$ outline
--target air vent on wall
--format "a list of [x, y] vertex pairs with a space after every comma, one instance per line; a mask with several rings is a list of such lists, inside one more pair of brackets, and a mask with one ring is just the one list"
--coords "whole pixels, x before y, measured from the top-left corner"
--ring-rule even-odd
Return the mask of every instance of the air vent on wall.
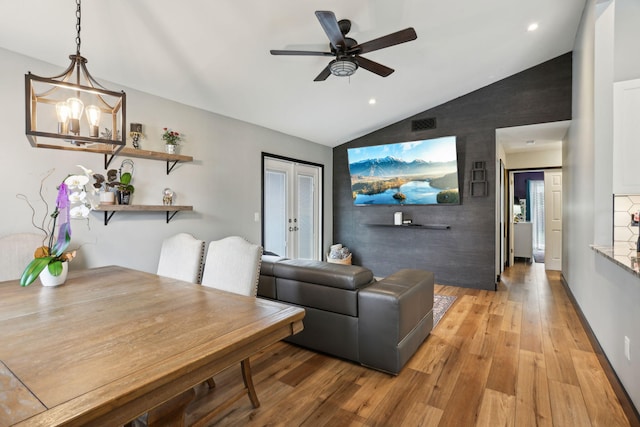
[[421, 119], [413, 120], [411, 123], [411, 128], [412, 132], [427, 130], [434, 129], [437, 127], [436, 120], [436, 118], [424, 118], [426, 119]]

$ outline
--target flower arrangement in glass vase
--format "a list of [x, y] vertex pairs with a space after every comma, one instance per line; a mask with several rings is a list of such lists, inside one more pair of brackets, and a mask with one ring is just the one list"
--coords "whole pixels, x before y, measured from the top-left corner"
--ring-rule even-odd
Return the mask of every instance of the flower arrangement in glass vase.
[[36, 248], [33, 259], [26, 267], [20, 279], [20, 286], [29, 286], [39, 275], [44, 286], [61, 284], [65, 281], [69, 263], [76, 255], [76, 250], [67, 251], [71, 240], [71, 219], [86, 219], [95, 205], [85, 190], [85, 186], [89, 181], [92, 171], [78, 165], [84, 172], [83, 174], [69, 175], [57, 186], [57, 194], [54, 211], [48, 216], [49, 206], [43, 195], [44, 181], [54, 172], [50, 170], [41, 181], [39, 193], [40, 199], [47, 209], [40, 223], [36, 223], [36, 209], [24, 194], [17, 194], [18, 198], [25, 200], [32, 212], [32, 224], [44, 234], [42, 246]]
[[178, 132], [165, 127], [163, 129], [162, 140], [165, 141], [165, 146], [166, 152], [171, 154], [175, 153], [175, 148], [179, 143], [182, 139], [182, 135]]

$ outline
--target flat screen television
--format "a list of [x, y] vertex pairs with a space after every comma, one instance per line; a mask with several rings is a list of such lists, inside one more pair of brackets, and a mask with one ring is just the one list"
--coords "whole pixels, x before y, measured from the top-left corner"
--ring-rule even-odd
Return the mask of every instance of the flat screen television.
[[456, 136], [447, 136], [433, 139], [403, 142], [347, 149], [349, 167], [353, 200], [355, 205], [413, 205], [460, 204], [456, 142]]

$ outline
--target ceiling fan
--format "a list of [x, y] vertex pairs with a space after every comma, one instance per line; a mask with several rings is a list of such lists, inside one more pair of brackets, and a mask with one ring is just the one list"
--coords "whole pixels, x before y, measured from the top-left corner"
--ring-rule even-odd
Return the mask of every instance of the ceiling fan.
[[384, 78], [395, 71], [384, 65], [365, 58], [359, 55], [417, 39], [416, 31], [412, 27], [360, 44], [352, 38], [345, 37], [351, 27], [351, 23], [348, 19], [337, 20], [334, 13], [330, 11], [316, 11], [315, 13], [322, 27], [330, 41], [330, 52], [287, 50], [270, 50], [271, 55], [332, 56], [336, 57], [319, 74], [313, 81], [325, 81], [330, 75], [341, 76], [351, 76], [359, 66]]

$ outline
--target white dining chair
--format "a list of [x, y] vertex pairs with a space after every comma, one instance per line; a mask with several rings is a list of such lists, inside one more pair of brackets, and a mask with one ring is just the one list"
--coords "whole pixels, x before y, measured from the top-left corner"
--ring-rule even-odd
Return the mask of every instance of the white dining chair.
[[[238, 236], [230, 236], [217, 241], [210, 242], [207, 253], [202, 281], [202, 285], [233, 293], [255, 297], [257, 292], [263, 248], [259, 245], [253, 244]], [[254, 408], [258, 408], [260, 404], [254, 388], [249, 361], [249, 357], [241, 362], [241, 368], [245, 389], [235, 398], [239, 398], [247, 393]], [[210, 388], [215, 387], [215, 382], [211, 378], [208, 382]]]
[[43, 245], [43, 241], [44, 235], [32, 233], [16, 233], [9, 235], [0, 237], [0, 282], [10, 280], [15, 280], [20, 278], [24, 270], [28, 264], [34, 258], [34, 254], [37, 248]]
[[179, 233], [175, 235], [167, 238], [162, 243], [158, 265], [157, 274], [163, 276], [194, 283], [199, 283], [202, 276], [202, 272], [205, 246], [205, 241], [197, 239], [189, 233]]
[[[161, 247], [157, 270], [157, 275], [199, 284], [202, 276], [205, 246], [205, 241], [197, 239], [189, 233], [179, 233], [163, 240]], [[167, 415], [164, 411], [165, 406], [160, 406], [126, 424], [125, 427], [145, 427], [161, 421], [170, 423], [162, 425], [184, 425], [183, 417], [179, 420], [171, 418], [168, 422]], [[184, 409], [193, 398], [196, 392], [192, 389], [171, 400], [176, 400], [180, 408]]]

